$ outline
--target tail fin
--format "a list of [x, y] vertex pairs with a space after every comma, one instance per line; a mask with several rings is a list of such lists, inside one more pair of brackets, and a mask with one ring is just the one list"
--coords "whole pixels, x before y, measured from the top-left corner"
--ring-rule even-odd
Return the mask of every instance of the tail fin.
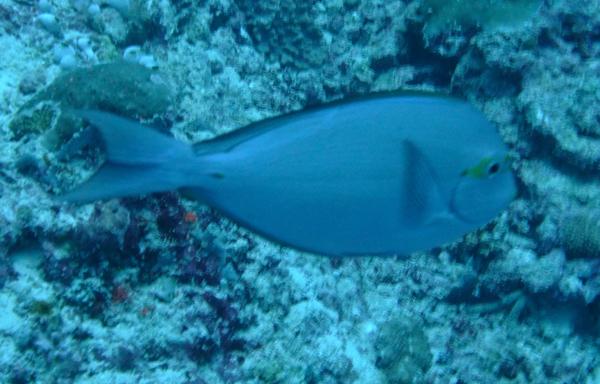
[[62, 200], [73, 202], [86, 202], [108, 198], [129, 196], [175, 189], [181, 187], [186, 181], [181, 169], [188, 165], [193, 158], [191, 147], [173, 138], [158, 132], [137, 122], [105, 112], [92, 110], [78, 110], [71, 113], [86, 120], [99, 130], [106, 147], [107, 161], [94, 176], [72, 191], [58, 197]]

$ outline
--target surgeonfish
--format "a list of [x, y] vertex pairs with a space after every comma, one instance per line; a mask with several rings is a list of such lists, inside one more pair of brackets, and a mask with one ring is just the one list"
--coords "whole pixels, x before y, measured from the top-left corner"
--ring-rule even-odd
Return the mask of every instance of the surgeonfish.
[[192, 146], [131, 120], [98, 110], [81, 110], [73, 112], [98, 129], [106, 147], [107, 161], [92, 178], [61, 198], [73, 203], [179, 189], [213, 207], [240, 224], [273, 241], [305, 251], [327, 255], [367, 255], [404, 254], [429, 249], [457, 239], [487, 223], [506, 207], [517, 191], [508, 160], [507, 149], [493, 125], [468, 102], [446, 96], [423, 94], [385, 94], [354, 100], [337, 102], [253, 123], [241, 129]]

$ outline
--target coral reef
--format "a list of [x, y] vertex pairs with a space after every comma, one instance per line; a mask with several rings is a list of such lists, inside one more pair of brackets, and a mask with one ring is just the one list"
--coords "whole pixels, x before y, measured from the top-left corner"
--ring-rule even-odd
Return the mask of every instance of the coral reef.
[[430, 39], [446, 30], [455, 28], [464, 29], [479, 27], [489, 30], [501, 27], [505, 28], [510, 25], [517, 25], [530, 18], [541, 5], [541, 0], [474, 0], [466, 2], [462, 0], [422, 0], [421, 7], [428, 13], [427, 22], [424, 31], [424, 38]]
[[[600, 379], [596, 339], [600, 336], [599, 181], [598, 75], [600, 15], [597, 1], [462, 0], [452, 1], [321, 0], [316, 2], [224, 0], [189, 1], [85, 0], [32, 2], [1, 0], [0, 9], [0, 259], [0, 382], [15, 383], [394, 383], [593, 383]], [[67, 108], [101, 108], [150, 122], [182, 140], [195, 143], [260, 119], [345, 96], [401, 88], [452, 92], [471, 100], [498, 128], [511, 150], [520, 193], [510, 208], [489, 225], [450, 245], [405, 257], [335, 259], [303, 254], [257, 237], [182, 194], [164, 193], [77, 206], [60, 203], [53, 196], [93, 173], [104, 159], [95, 136], [67, 117]]]
[[72, 160], [78, 157], [88, 162], [88, 171], [99, 165], [98, 153], [93, 149], [100, 147], [92, 130], [82, 130], [82, 123], [70, 114], [70, 109], [96, 109], [109, 110], [127, 116], [149, 119], [164, 117], [171, 106], [175, 95], [168, 82], [158, 73], [141, 65], [124, 61], [119, 61], [114, 63], [98, 64], [90, 67], [74, 69], [60, 75], [50, 84], [36, 94], [18, 110], [8, 125], [11, 140], [25, 142], [21, 147], [22, 155], [16, 156], [16, 167], [20, 174], [38, 181], [46, 188], [56, 191], [64, 190], [64, 184], [73, 184], [83, 177], [77, 177], [77, 167], [72, 168]]
[[302, 68], [308, 68], [322, 65], [327, 57], [324, 32], [318, 24], [320, 18], [326, 17], [323, 8], [320, 13], [317, 7], [310, 2], [276, 1], [265, 1], [261, 2], [247, 1], [239, 1], [238, 6], [246, 17], [245, 27], [255, 46], [260, 52], [270, 56], [272, 60], [279, 62], [283, 66], [292, 66]]

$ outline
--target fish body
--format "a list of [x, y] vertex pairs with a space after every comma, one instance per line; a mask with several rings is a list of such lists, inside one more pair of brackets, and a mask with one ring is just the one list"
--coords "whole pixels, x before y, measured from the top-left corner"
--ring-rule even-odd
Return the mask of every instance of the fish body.
[[381, 95], [375, 97], [335, 103], [258, 122], [231, 133], [192, 147], [129, 120], [100, 111], [78, 111], [80, 115], [99, 129], [106, 143], [108, 160], [95, 177], [64, 197], [68, 200], [82, 201], [183, 188], [194, 196], [221, 211], [234, 220], [268, 238], [299, 249], [326, 255], [355, 255], [404, 254], [437, 246], [456, 239], [488, 222], [510, 202], [515, 193], [515, 183], [506, 161], [507, 150], [493, 126], [469, 103], [449, 97], [429, 95]]

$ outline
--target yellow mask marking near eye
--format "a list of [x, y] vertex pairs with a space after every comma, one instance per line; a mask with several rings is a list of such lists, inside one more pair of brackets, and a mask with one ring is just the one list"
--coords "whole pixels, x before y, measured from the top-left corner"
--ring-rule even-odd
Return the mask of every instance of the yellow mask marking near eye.
[[477, 179], [481, 179], [490, 176], [489, 172], [489, 168], [495, 161], [500, 165], [506, 163], [508, 160], [508, 156], [501, 160], [491, 157], [486, 157], [481, 160], [478, 164], [472, 167], [465, 169], [461, 174], [461, 176], [466, 176], [471, 177]]

